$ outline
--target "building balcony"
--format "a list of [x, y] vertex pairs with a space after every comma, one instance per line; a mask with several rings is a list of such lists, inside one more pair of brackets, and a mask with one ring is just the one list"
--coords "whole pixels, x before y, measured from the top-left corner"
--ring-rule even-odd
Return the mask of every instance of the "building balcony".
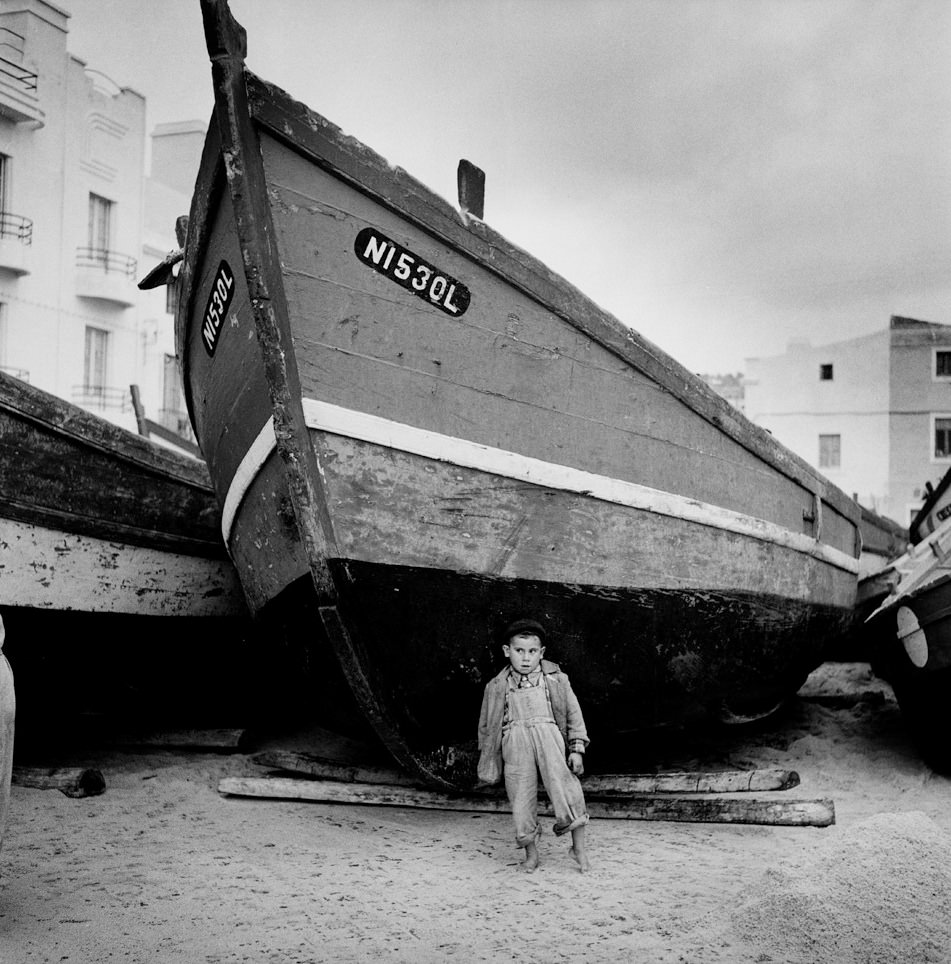
[[[0, 56], [0, 114], [17, 123], [28, 123], [38, 128], [43, 126], [45, 116], [40, 107], [37, 88], [38, 75], [10, 59]], [[8, 49], [6, 43], [2, 49]]]
[[0, 211], [0, 269], [19, 275], [27, 274], [31, 271], [32, 238], [33, 222], [28, 218], [8, 212]]
[[132, 402], [130, 392], [124, 389], [97, 385], [80, 385], [72, 387], [71, 400], [76, 404], [88, 410], [99, 411], [109, 410], [123, 412], [128, 412], [132, 410]]
[[127, 308], [135, 303], [137, 291], [135, 281], [137, 266], [136, 259], [120, 253], [103, 249], [85, 247], [77, 249], [75, 286], [77, 296], [107, 301]]

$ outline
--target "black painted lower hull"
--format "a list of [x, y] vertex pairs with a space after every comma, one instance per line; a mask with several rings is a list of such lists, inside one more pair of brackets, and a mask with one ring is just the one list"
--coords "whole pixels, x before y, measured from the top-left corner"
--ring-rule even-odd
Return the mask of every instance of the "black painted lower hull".
[[[473, 780], [474, 745], [484, 684], [505, 664], [498, 633], [509, 620], [523, 613], [542, 619], [551, 630], [546, 655], [568, 672], [583, 709], [594, 749], [617, 748], [626, 736], [646, 729], [766, 711], [794, 693], [848, 625], [850, 612], [777, 598], [700, 590], [609, 589], [498, 578], [446, 571], [331, 560], [342, 618], [348, 630], [356, 665], [350, 668], [364, 677], [409, 757], [424, 771], [459, 787]], [[272, 602], [261, 617], [287, 621], [290, 607], [312, 627], [318, 624], [318, 604], [307, 580], [301, 580]], [[323, 635], [305, 634], [315, 647], [329, 646]]]

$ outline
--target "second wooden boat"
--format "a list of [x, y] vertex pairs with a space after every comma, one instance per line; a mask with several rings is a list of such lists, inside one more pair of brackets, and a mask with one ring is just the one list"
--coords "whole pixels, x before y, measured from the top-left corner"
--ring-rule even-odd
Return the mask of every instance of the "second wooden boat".
[[236, 574], [220, 537], [220, 513], [204, 461], [163, 447], [20, 380], [0, 373], [0, 612], [6, 627], [6, 651], [17, 676], [22, 740], [55, 726], [64, 715], [105, 708], [140, 713], [159, 707], [165, 715], [188, 704], [198, 712], [219, 702], [251, 619]]
[[868, 618], [864, 630], [865, 647], [875, 672], [892, 685], [903, 715], [924, 758], [937, 769], [951, 772], [951, 744], [947, 738], [951, 728], [951, 523], [949, 518], [889, 566], [890, 581], [887, 594]]
[[47, 610], [165, 616], [221, 616], [246, 612], [241, 589], [220, 537], [220, 514], [203, 461], [163, 447], [9, 375], [0, 373], [0, 533], [3, 549], [0, 571], [0, 606]]
[[314, 651], [333, 651], [362, 710], [399, 761], [431, 783], [460, 786], [468, 780], [465, 755], [456, 751], [474, 735], [483, 685], [500, 665], [498, 629], [518, 614], [542, 618], [552, 630], [548, 653], [569, 671], [597, 745], [646, 727], [699, 719], [756, 715], [794, 692], [850, 621], [856, 590], [859, 509], [852, 500], [710, 390], [702, 381], [483, 223], [477, 170], [460, 166], [462, 210], [457, 210], [324, 119], [244, 68], [244, 33], [220, 0], [202, 0], [217, 99], [189, 217], [176, 330], [189, 411], [223, 509], [223, 532], [251, 609]]

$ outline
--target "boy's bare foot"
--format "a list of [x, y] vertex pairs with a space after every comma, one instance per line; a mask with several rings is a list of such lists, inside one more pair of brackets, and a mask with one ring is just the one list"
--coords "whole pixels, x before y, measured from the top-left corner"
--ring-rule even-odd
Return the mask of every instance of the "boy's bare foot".
[[585, 825], [583, 824], [571, 831], [572, 835], [572, 845], [569, 852], [579, 865], [581, 872], [586, 873], [590, 868], [590, 863], [586, 854], [585, 841]]
[[580, 849], [573, 845], [569, 850], [569, 852], [574, 859], [578, 862], [581, 872], [586, 874], [590, 869], [590, 862], [584, 850]]
[[539, 857], [536, 843], [530, 843], [525, 848], [525, 858], [520, 866], [523, 871], [528, 872], [532, 872], [537, 869], [539, 862]]

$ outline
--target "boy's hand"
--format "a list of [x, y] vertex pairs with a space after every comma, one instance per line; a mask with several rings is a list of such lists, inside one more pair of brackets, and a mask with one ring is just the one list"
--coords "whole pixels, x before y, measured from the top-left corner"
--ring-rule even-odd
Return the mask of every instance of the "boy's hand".
[[579, 777], [583, 775], [584, 771], [583, 755], [577, 752], [571, 752], [568, 757], [568, 763], [569, 767], [574, 774]]

